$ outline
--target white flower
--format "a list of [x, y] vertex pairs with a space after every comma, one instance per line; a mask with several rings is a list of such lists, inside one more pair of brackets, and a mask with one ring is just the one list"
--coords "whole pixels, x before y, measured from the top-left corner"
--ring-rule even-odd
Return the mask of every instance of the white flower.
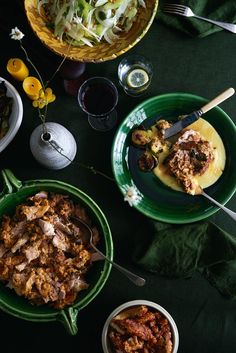
[[24, 34], [16, 27], [12, 29], [10, 34], [11, 38], [12, 39], [17, 40], [21, 40], [24, 36]]
[[140, 198], [140, 196], [138, 194], [136, 189], [132, 186], [131, 186], [127, 188], [124, 198], [124, 201], [127, 201], [131, 207], [134, 205], [135, 205], [139, 202]]

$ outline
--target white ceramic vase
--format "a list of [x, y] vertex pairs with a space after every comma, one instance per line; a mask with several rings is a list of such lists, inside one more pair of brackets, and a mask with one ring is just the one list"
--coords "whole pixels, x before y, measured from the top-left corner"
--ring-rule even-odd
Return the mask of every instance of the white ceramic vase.
[[57, 170], [62, 169], [69, 165], [74, 159], [76, 154], [77, 148], [76, 142], [73, 136], [66, 128], [61, 125], [57, 123], [51, 122], [46, 122], [44, 130], [42, 124], [37, 127], [32, 133], [30, 139], [30, 148], [33, 155], [36, 160], [42, 165], [49, 169], [53, 169]]

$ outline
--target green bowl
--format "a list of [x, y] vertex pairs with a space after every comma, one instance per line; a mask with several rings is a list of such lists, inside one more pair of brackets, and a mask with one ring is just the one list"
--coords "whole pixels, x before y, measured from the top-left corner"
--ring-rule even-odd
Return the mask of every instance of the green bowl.
[[[140, 104], [132, 111], [128, 115], [117, 130], [112, 147], [112, 162], [113, 172], [120, 191], [124, 196], [128, 188], [132, 186], [136, 189], [139, 200], [134, 206], [138, 211], [153, 219], [165, 222], [179, 224], [188, 223], [201, 220], [210, 216], [220, 209], [202, 196], [193, 196], [172, 190], [166, 186], [151, 173], [145, 173], [139, 170], [137, 165], [137, 161], [140, 150], [130, 145], [130, 133], [134, 126], [142, 124], [147, 127], [151, 126], [157, 119], [162, 118], [168, 120], [172, 120], [180, 115], [187, 114], [199, 109], [209, 100], [199, 96], [183, 93], [171, 93], [153, 97], [145, 101]], [[221, 204], [225, 204], [232, 196], [236, 189], [236, 161], [234, 157], [236, 142], [236, 128], [234, 123], [226, 113], [220, 107], [215, 107], [202, 117], [212, 124], [223, 140], [226, 152], [226, 165], [223, 174], [215, 184], [204, 190]]]
[[[40, 306], [34, 306], [26, 299], [17, 295], [14, 291], [6, 287], [4, 284], [0, 283], [0, 308], [4, 311], [19, 318], [27, 320], [41, 322], [58, 320], [63, 323], [70, 334], [75, 335], [77, 332], [77, 316], [80, 310], [90, 303], [102, 289], [109, 276], [112, 265], [106, 261], [98, 261], [92, 266], [87, 275], [87, 281], [89, 285], [88, 289], [80, 292], [78, 298], [74, 304], [62, 310], [52, 308], [46, 305]], [[99, 207], [90, 197], [80, 190], [75, 187], [63, 182], [55, 180], [34, 180], [22, 182], [15, 178], [10, 170], [3, 170], [2, 174], [5, 186], [3, 191], [0, 195], [0, 218], [5, 214], [9, 215], [14, 214], [17, 205], [25, 201], [27, 197], [43, 190], [61, 193], [68, 195], [73, 201], [77, 202], [85, 207], [91, 219], [98, 229], [101, 235], [101, 249], [111, 261], [113, 258], [113, 245], [111, 233], [108, 223], [105, 216]]]

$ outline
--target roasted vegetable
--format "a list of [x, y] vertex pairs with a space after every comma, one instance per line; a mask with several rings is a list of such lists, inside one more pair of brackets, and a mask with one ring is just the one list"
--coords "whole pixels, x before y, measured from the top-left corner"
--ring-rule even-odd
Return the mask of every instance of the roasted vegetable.
[[7, 132], [9, 128], [9, 119], [12, 109], [12, 99], [11, 97], [7, 97], [6, 92], [7, 94], [7, 89], [3, 80], [1, 83], [0, 81], [0, 138], [4, 137]]
[[138, 127], [133, 130], [131, 138], [133, 145], [140, 148], [144, 148], [150, 142], [152, 138], [152, 131], [150, 130], [145, 130], [144, 128], [140, 127]]
[[150, 171], [157, 166], [158, 162], [158, 158], [151, 153], [151, 152], [147, 150], [143, 153], [141, 155], [138, 160], [138, 165], [141, 171], [142, 170], [144, 172], [148, 172]]
[[151, 154], [157, 155], [163, 151], [163, 146], [160, 139], [157, 137], [153, 137], [149, 145], [150, 151], [153, 153]]
[[171, 123], [163, 119], [159, 119], [161, 120], [156, 121], [156, 125], [155, 125], [157, 129], [161, 131], [162, 130], [164, 130], [171, 127], [172, 125]]

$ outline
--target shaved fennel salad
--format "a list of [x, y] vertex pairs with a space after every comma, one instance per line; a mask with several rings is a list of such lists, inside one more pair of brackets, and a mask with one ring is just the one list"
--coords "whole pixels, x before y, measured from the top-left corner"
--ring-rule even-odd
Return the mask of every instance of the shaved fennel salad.
[[43, 10], [48, 20], [47, 26], [51, 28], [54, 32], [54, 35], [61, 41], [65, 41], [75, 46], [87, 45], [91, 46], [102, 41], [105, 41], [112, 45], [118, 38], [121, 32], [128, 32], [136, 19], [138, 10], [141, 7], [145, 8], [145, 0], [38, 0], [38, 12], [41, 14]]

